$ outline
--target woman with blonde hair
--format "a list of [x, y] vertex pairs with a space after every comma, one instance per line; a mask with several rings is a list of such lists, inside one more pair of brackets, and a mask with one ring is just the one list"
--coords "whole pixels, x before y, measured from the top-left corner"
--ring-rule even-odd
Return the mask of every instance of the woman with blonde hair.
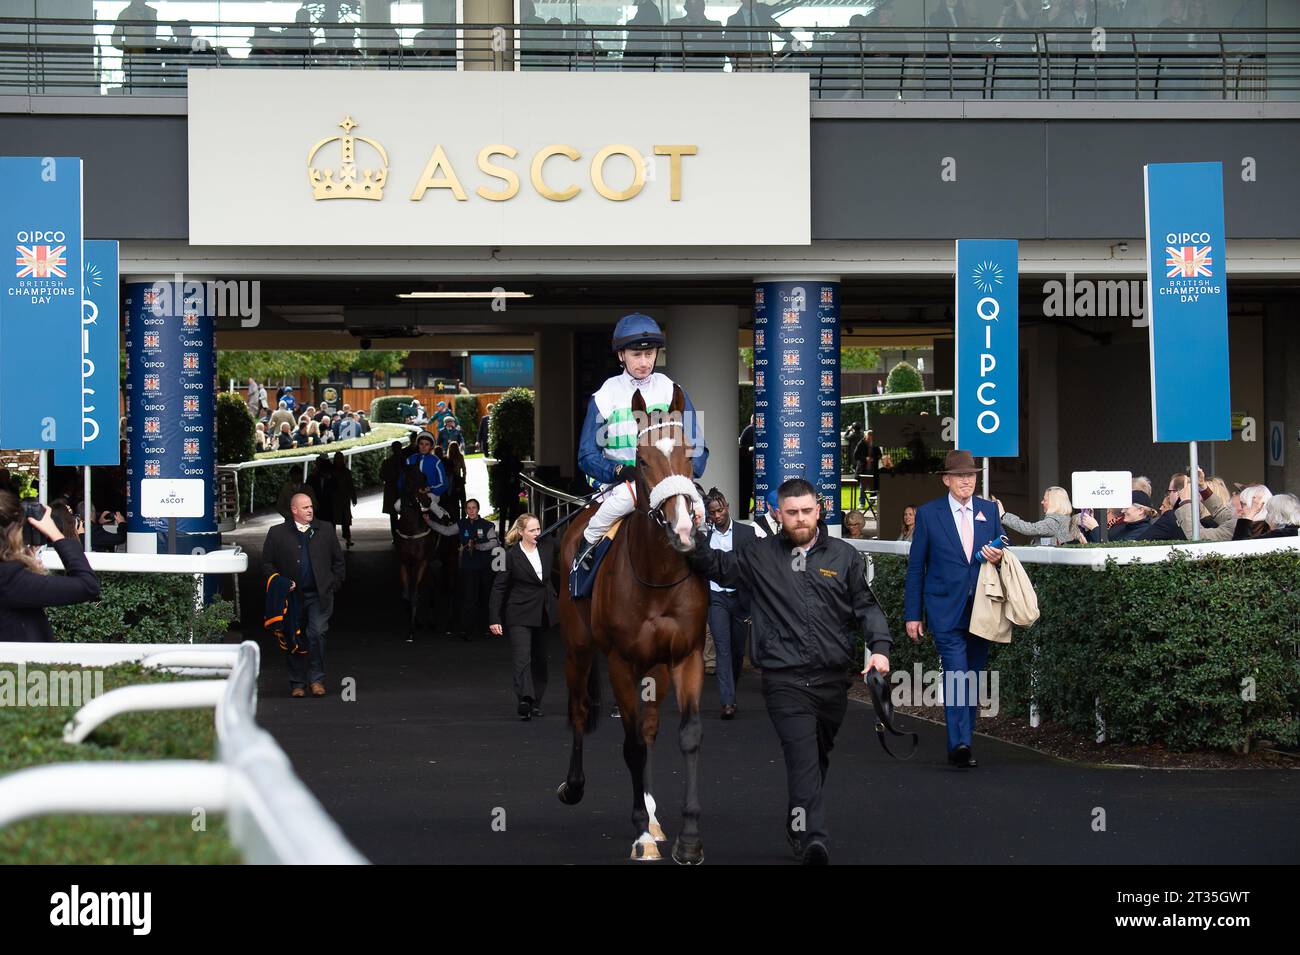
[[855, 509], [850, 511], [843, 517], [843, 538], [848, 539], [864, 539], [865, 516], [861, 510]]
[[1073, 509], [1067, 492], [1059, 486], [1051, 486], [1045, 490], [1041, 503], [1044, 515], [1043, 520], [1028, 522], [1005, 510], [1004, 505], [995, 497], [991, 497], [997, 504], [1004, 527], [1030, 537], [1038, 537], [1041, 544], [1049, 546], [1076, 543], [1079, 538], [1079, 519], [1073, 515]]
[[496, 575], [489, 600], [488, 612], [489, 630], [493, 635], [509, 637], [513, 664], [513, 686], [517, 701], [517, 714], [524, 722], [542, 715], [541, 702], [548, 680], [547, 637], [550, 630], [558, 621], [555, 592], [550, 583], [556, 547], [553, 536], [540, 541], [540, 521], [534, 514], [523, 513], [515, 521], [505, 536], [506, 550], [504, 566]]
[[898, 538], [899, 541], [911, 541], [915, 530], [916, 512], [916, 505], [907, 505], [904, 509], [900, 534]]
[[[54, 635], [44, 611], [45, 607], [73, 604], [98, 599], [100, 591], [98, 578], [90, 567], [80, 543], [74, 538], [66, 538], [57, 525], [51, 510], [47, 505], [41, 518], [28, 517], [18, 497], [9, 490], [0, 490], [0, 639], [17, 642], [53, 642]], [[24, 528], [30, 526], [38, 530], [51, 542], [65, 569], [63, 576], [48, 575], [42, 562], [24, 539]]]

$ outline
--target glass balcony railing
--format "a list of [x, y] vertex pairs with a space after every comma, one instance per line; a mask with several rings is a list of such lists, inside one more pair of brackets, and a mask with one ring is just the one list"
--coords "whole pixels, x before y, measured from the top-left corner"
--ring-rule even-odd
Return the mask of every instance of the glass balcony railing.
[[1236, 29], [1033, 27], [895, 27], [847, 25], [831, 29], [787, 28], [774, 19], [757, 25], [711, 21], [631, 22], [613, 26], [575, 22], [495, 24], [141, 21], [0, 17], [0, 95], [183, 96], [189, 67], [310, 69], [321, 68], [440, 70], [464, 69], [665, 72], [802, 72], [808, 74], [814, 100], [1013, 99], [1204, 100], [1300, 100], [1300, 27]]

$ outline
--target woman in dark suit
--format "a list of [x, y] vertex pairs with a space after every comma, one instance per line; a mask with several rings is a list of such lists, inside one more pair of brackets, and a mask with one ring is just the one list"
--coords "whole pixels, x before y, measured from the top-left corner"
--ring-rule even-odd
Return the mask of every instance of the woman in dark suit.
[[496, 574], [489, 602], [489, 630], [493, 635], [509, 635], [512, 655], [514, 691], [518, 701], [517, 712], [522, 721], [543, 715], [540, 705], [546, 686], [548, 673], [546, 640], [549, 629], [557, 622], [556, 596], [551, 584], [551, 571], [554, 555], [554, 539], [548, 538], [539, 544], [540, 522], [536, 516], [526, 513], [518, 517], [504, 539], [507, 547], [504, 569]]
[[[47, 506], [42, 519], [27, 518], [18, 497], [8, 490], [0, 490], [0, 640], [21, 642], [52, 642], [55, 638], [43, 608], [79, 603], [99, 599], [100, 585], [76, 537], [65, 537], [55, 522], [51, 511]], [[64, 576], [48, 575], [41, 561], [24, 542], [23, 529], [29, 523], [49, 539], [65, 568]]]

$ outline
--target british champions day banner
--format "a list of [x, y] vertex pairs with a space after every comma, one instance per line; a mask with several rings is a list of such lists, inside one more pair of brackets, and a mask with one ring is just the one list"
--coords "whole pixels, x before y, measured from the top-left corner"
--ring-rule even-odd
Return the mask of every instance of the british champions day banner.
[[1015, 457], [1019, 456], [1018, 317], [1018, 242], [1014, 240], [958, 240], [956, 244], [956, 299], [954, 397], [954, 447], [978, 457]]
[[793, 476], [810, 481], [828, 503], [825, 515], [828, 524], [839, 524], [840, 440], [839, 430], [840, 350], [838, 283], [812, 280], [804, 282], [766, 282], [754, 286], [755, 499], [758, 513], [765, 512], [767, 492]]
[[1231, 439], [1231, 422], [1222, 165], [1218, 163], [1180, 163], [1176, 164], [1148, 164], [1144, 168], [1152, 407], [1153, 441], [1182, 442]]
[[78, 451], [58, 451], [54, 462], [59, 466], [120, 465], [119, 402], [119, 325], [120, 319], [118, 242], [114, 240], [86, 240], [82, 306], [83, 390], [82, 420], [84, 448]]
[[0, 292], [0, 447], [15, 449], [82, 449], [82, 161], [74, 157], [4, 157], [0, 159], [0, 236], [14, 253], [13, 266], [5, 266], [3, 288]]

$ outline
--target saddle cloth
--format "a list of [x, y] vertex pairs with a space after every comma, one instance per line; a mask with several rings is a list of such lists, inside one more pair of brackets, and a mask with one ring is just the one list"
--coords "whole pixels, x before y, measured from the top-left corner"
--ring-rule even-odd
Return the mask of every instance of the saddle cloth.
[[[597, 544], [594, 552], [591, 569], [587, 571], [578, 566], [577, 554], [569, 575], [569, 594], [574, 599], [590, 598], [595, 579], [605, 555], [623, 522], [623, 518], [619, 518], [610, 527], [603, 538]], [[585, 547], [585, 542], [584, 546], [579, 548], [579, 556]]]

